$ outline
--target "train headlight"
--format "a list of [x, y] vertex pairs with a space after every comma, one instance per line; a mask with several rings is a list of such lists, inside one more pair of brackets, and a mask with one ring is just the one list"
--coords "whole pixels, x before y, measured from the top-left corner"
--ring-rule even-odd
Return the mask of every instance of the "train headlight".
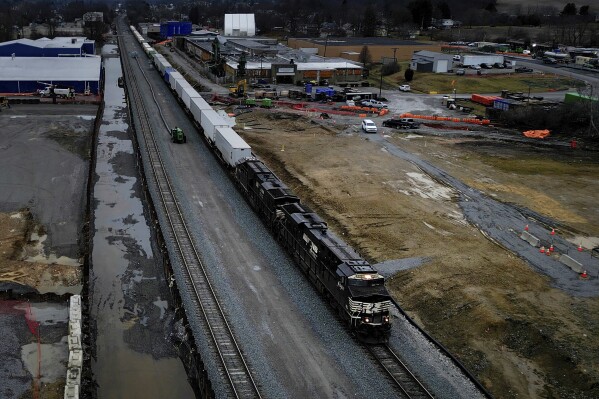
[[384, 316], [383, 318], [383, 322], [385, 323], [389, 323], [390, 318], [388, 317], [390, 316]]
[[364, 323], [370, 323], [370, 321], [371, 321], [369, 317], [364, 317], [363, 320]]

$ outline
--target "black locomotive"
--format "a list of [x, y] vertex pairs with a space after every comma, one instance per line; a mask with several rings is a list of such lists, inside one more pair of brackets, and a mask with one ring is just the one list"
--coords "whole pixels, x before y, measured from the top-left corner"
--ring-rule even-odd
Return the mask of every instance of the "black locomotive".
[[390, 331], [390, 297], [384, 285], [384, 279], [367, 261], [363, 259], [349, 246], [329, 230], [326, 223], [315, 213], [305, 205], [301, 203], [299, 198], [271, 171], [261, 161], [254, 159], [246, 159], [235, 167], [236, 179], [248, 201], [312, 282], [323, 295], [328, 298], [357, 335], [360, 340], [370, 343], [387, 342]]

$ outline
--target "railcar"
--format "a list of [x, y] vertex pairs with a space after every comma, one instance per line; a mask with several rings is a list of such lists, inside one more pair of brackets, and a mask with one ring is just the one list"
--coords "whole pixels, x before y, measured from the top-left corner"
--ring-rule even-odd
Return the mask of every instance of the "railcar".
[[236, 179], [248, 201], [258, 214], [272, 230], [275, 236], [321, 293], [331, 301], [361, 341], [372, 343], [387, 342], [391, 327], [390, 316], [391, 298], [384, 285], [384, 279], [367, 261], [363, 259], [349, 246], [330, 231], [327, 225], [317, 214], [301, 203], [298, 197], [271, 171], [260, 161], [254, 159], [249, 159], [237, 165], [235, 172]]
[[[334, 306], [360, 340], [370, 343], [387, 342], [391, 330], [390, 316], [391, 298], [384, 285], [384, 279], [367, 261], [362, 258], [348, 245], [329, 230], [327, 224], [309, 208], [262, 162], [252, 157], [251, 148], [191, 86], [180, 73], [166, 64], [164, 57], [151, 54], [155, 67], [202, 130], [207, 141], [223, 162], [233, 170], [235, 180], [249, 203], [316, 287]], [[141, 39], [142, 46], [146, 42]]]

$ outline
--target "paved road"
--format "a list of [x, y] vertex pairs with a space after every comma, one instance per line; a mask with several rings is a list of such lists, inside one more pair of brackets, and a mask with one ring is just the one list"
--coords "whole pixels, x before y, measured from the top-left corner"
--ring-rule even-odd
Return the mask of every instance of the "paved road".
[[599, 72], [595, 72], [586, 70], [578, 69], [572, 66], [561, 64], [544, 64], [541, 60], [519, 57], [507, 57], [516, 60], [519, 65], [525, 65], [539, 71], [558, 74], [572, 78], [579, 79], [586, 82], [593, 87], [593, 92], [595, 96], [599, 93]]

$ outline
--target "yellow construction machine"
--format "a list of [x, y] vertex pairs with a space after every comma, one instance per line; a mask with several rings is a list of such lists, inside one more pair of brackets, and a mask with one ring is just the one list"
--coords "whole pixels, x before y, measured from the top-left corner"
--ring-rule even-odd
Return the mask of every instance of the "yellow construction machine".
[[245, 96], [247, 92], [247, 83], [245, 79], [238, 81], [235, 86], [230, 86], [229, 89], [229, 94], [230, 96], [239, 98], [240, 97], [245, 97]]

